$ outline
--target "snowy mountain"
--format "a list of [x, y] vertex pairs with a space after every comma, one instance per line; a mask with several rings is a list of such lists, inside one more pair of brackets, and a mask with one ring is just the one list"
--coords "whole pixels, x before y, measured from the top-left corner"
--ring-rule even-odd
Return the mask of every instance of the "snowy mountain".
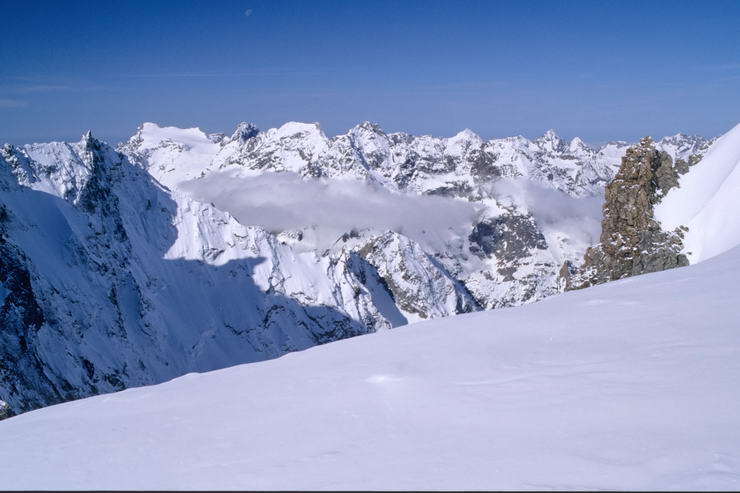
[[259, 489], [548, 490], [736, 490], [740, 476], [740, 394], [736, 391], [740, 375], [740, 314], [738, 310], [740, 251], [737, 247], [697, 265], [633, 278], [555, 296], [536, 304], [436, 320], [325, 345], [272, 360], [201, 374], [190, 374], [164, 384], [95, 397], [38, 410], [0, 422], [0, 435], [9, 446], [0, 448], [0, 474], [7, 489]]
[[0, 182], [3, 215], [0, 263], [2, 310], [0, 394], [15, 412], [87, 395], [166, 380], [189, 371], [200, 371], [277, 356], [285, 352], [392, 326], [375, 306], [383, 306], [388, 293], [379, 287], [377, 275], [361, 258], [297, 254], [261, 228], [241, 225], [228, 214], [179, 194], [167, 191], [121, 155], [88, 135], [76, 144], [53, 144], [3, 149]]
[[[521, 136], [486, 141], [467, 129], [450, 138], [411, 135], [404, 133], [386, 133], [376, 124], [365, 122], [349, 130], [347, 134], [328, 138], [317, 124], [290, 122], [280, 127], [261, 132], [253, 124], [241, 123], [232, 136], [208, 135], [196, 128], [160, 127], [153, 123], [143, 123], [132, 138], [118, 149], [146, 168], [162, 183], [172, 188], [185, 181], [204, 176], [215, 171], [236, 170], [248, 176], [268, 172], [292, 172], [308, 178], [337, 178], [363, 180], [398, 191], [459, 196], [470, 196], [477, 187], [491, 178], [526, 178], [540, 185], [579, 197], [597, 194], [614, 175], [628, 146], [627, 142], [612, 142], [596, 150], [577, 138], [564, 142], [552, 129], [533, 142]], [[713, 141], [698, 137], [679, 134], [659, 140], [656, 147], [669, 153], [673, 159], [687, 161], [694, 155], [702, 155]]]
[[[294, 247], [324, 251], [330, 245], [320, 237], [328, 237], [330, 242], [354, 229], [366, 229], [365, 236], [380, 237], [389, 229], [411, 238], [423, 252], [433, 257], [448, 275], [457, 278], [479, 306], [489, 308], [516, 305], [537, 300], [559, 291], [558, 274], [564, 262], [580, 263], [587, 248], [598, 241], [602, 187], [615, 176], [628, 145], [618, 141], [594, 150], [577, 137], [566, 143], [552, 129], [533, 141], [518, 137], [486, 141], [467, 129], [448, 139], [386, 132], [368, 121], [351, 129], [347, 134], [328, 138], [318, 125], [292, 122], [260, 133], [254, 124], [241, 123], [230, 138], [209, 136], [197, 129], [180, 129], [145, 123], [120, 150], [148, 171], [163, 184], [230, 212], [244, 224], [258, 224], [278, 234], [290, 229]], [[712, 141], [680, 134], [657, 141], [656, 148], [667, 152], [675, 162], [698, 161]], [[358, 217], [393, 217], [406, 210], [424, 209], [442, 220], [415, 231], [423, 211], [408, 221], [357, 220]], [[443, 197], [449, 199], [435, 204], [408, 200], [387, 211], [371, 202], [387, 202], [396, 197]], [[448, 217], [447, 210], [461, 207], [461, 202], [471, 205], [468, 217]], [[333, 220], [332, 210], [347, 210], [352, 223]], [[352, 186], [353, 196], [335, 191]], [[285, 190], [278, 200], [273, 197], [277, 190]], [[293, 223], [283, 219], [295, 215]], [[327, 222], [335, 226], [326, 232]], [[356, 205], [359, 196], [365, 205]]]
[[[345, 135], [327, 138], [316, 125], [291, 123], [260, 133], [253, 125], [241, 124], [231, 137], [146, 124], [117, 151], [87, 134], [78, 142], [4, 146], [0, 151], [0, 398], [16, 413], [67, 400], [159, 382], [187, 373], [272, 358], [316, 345], [431, 318], [532, 302], [562, 290], [558, 275], [565, 260], [577, 263], [598, 235], [601, 198], [591, 197], [614, 173], [627, 144], [611, 144], [595, 151], [576, 139], [566, 144], [552, 132], [534, 141], [518, 138], [484, 141], [468, 130], [448, 139], [387, 133], [366, 122]], [[677, 160], [702, 155], [708, 141], [670, 138]]]

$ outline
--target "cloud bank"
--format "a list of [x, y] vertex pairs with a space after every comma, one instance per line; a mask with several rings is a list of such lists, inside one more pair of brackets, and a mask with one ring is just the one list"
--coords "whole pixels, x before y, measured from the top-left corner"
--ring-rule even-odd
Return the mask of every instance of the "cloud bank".
[[553, 235], [564, 235], [568, 237], [571, 244], [576, 247], [576, 252], [581, 253], [586, 247], [598, 243], [601, 229], [603, 193], [595, 196], [583, 198], [575, 198], [557, 190], [546, 188], [522, 178], [514, 180], [501, 180], [490, 185], [492, 194], [499, 203], [516, 205], [530, 212], [543, 231], [551, 247], [557, 248], [556, 242], [552, 240]]
[[341, 235], [353, 229], [393, 230], [425, 243], [435, 242], [454, 235], [469, 233], [477, 213], [477, 207], [465, 201], [436, 196], [401, 195], [360, 182], [345, 180], [306, 180], [293, 173], [267, 173], [247, 178], [231, 171], [210, 174], [202, 178], [181, 184], [181, 188], [199, 200], [212, 203], [217, 207], [230, 213], [243, 224], [261, 226], [273, 232], [312, 227], [316, 230], [320, 246], [327, 247]]

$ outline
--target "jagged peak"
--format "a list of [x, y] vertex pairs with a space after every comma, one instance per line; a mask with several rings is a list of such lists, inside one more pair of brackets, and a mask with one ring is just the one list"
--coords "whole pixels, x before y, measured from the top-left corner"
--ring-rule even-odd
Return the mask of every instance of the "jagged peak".
[[361, 130], [369, 131], [370, 132], [383, 134], [385, 133], [379, 124], [371, 121], [365, 120], [351, 129], [350, 132], [354, 131], [355, 132]]
[[569, 146], [569, 148], [573, 150], [576, 149], [581, 148], [585, 148], [590, 149], [591, 147], [587, 144], [579, 137], [575, 137], [570, 141]]
[[259, 133], [259, 129], [255, 124], [246, 122], [240, 122], [237, 126], [234, 132], [231, 137], [231, 141], [238, 141], [242, 143], [251, 138], [255, 136]]
[[480, 140], [480, 137], [475, 132], [468, 128], [465, 128], [452, 137], [452, 139], [457, 140]]
[[534, 140], [534, 143], [541, 148], [546, 149], [544, 150], [555, 151], [565, 145], [559, 135], [556, 133], [554, 129], [548, 129], [542, 136]]
[[543, 134], [544, 135], [537, 140], [554, 140], [558, 141], [561, 140], [560, 137], [554, 129], [550, 128]]
[[101, 146], [101, 142], [93, 136], [91, 130], [89, 130], [83, 134], [79, 143], [84, 149], [91, 150], [95, 148], [99, 148]]

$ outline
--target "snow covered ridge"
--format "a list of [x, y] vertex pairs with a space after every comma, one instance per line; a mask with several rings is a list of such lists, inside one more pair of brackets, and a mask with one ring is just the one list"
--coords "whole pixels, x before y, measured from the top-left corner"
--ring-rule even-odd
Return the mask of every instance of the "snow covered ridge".
[[[276, 233], [297, 250], [322, 252], [331, 247], [339, 236], [359, 230], [376, 237], [389, 229], [410, 238], [466, 287], [481, 307], [494, 308], [531, 302], [558, 291], [558, 273], [564, 263], [579, 264], [587, 248], [598, 241], [603, 185], [613, 178], [629, 144], [617, 141], [595, 149], [576, 138], [566, 143], [552, 129], [533, 142], [520, 136], [486, 141], [467, 129], [447, 139], [385, 132], [377, 125], [365, 121], [342, 135], [327, 137], [316, 123], [291, 122], [260, 133], [254, 125], [241, 123], [231, 137], [146, 123], [119, 149], [162, 183], [230, 213], [243, 224], [258, 225]], [[656, 146], [677, 161], [698, 161], [712, 140], [680, 134], [657, 141]]]
[[[316, 125], [291, 123], [262, 133], [251, 124], [241, 124], [231, 137], [147, 124], [118, 152], [86, 133], [80, 142], [5, 146], [0, 149], [0, 309], [0, 355], [6, 364], [0, 374], [0, 396], [15, 413], [58, 402], [139, 385], [160, 382], [190, 371], [202, 371], [271, 358], [318, 344], [427, 319], [535, 301], [559, 291], [557, 273], [564, 260], [577, 261], [598, 234], [599, 198], [574, 198], [557, 187], [581, 195], [598, 165], [571, 156], [591, 152], [578, 139], [566, 145], [551, 131], [535, 143], [519, 138], [485, 142], [468, 130], [448, 139], [383, 133], [376, 125], [361, 124], [346, 135], [327, 139]], [[326, 217], [306, 188], [331, 199], [320, 206], [350, 216], [350, 221], [338, 222], [328, 238], [322, 225], [264, 229], [251, 218], [298, 216], [298, 226], [310, 208]], [[362, 216], [401, 218], [399, 223], [356, 221]], [[263, 184], [287, 189], [287, 193], [255, 193]], [[225, 175], [235, 184], [227, 194], [220, 179]], [[614, 146], [596, 152], [615, 159]], [[208, 197], [209, 183], [221, 195]], [[543, 189], [541, 178], [554, 184]], [[291, 195], [304, 201], [286, 202]]]
[[[297, 253], [264, 229], [242, 225], [227, 213], [160, 186], [146, 172], [88, 134], [79, 143], [3, 147], [0, 154], [0, 322], [0, 362], [0, 396], [15, 413], [54, 403], [143, 384], [160, 382], [191, 371], [201, 371], [279, 356], [287, 352], [400, 324], [417, 315], [399, 311], [375, 269], [353, 252], [340, 248], [322, 257], [312, 252]], [[414, 266], [416, 274], [449, 286], [452, 297], [461, 289], [428, 261]]]
[[0, 448], [0, 476], [8, 489], [182, 489], [559, 490], [737, 490], [740, 473], [740, 393], [740, 348], [737, 273], [740, 269], [740, 250], [736, 248], [696, 265], [632, 278], [560, 295], [526, 306], [440, 319], [325, 345], [269, 361], [202, 374], [190, 374], [161, 385], [139, 388], [46, 408], [0, 422], [0, 436], [12, 446]]
[[[526, 178], [537, 184], [579, 197], [594, 195], [615, 173], [629, 143], [616, 141], [594, 149], [576, 137], [569, 142], [563, 141], [552, 129], [533, 141], [520, 136], [486, 141], [467, 129], [449, 138], [393, 133], [387, 134], [377, 124], [363, 122], [342, 135], [327, 137], [316, 123], [289, 122], [280, 127], [261, 132], [253, 124], [241, 123], [230, 138], [220, 134], [206, 134], [198, 128], [183, 129], [143, 123], [133, 137], [118, 149], [145, 166], [162, 183], [170, 187], [215, 171], [236, 170], [247, 176], [268, 172], [293, 172], [305, 177], [354, 179], [377, 184], [396, 191], [465, 195], [480, 182], [493, 178]], [[687, 161], [694, 155], [701, 156], [712, 141], [701, 137], [678, 134], [656, 142], [657, 149], [667, 152], [672, 158]]]
[[661, 222], [664, 229], [673, 229], [679, 226], [688, 226], [688, 231], [684, 240], [685, 251], [692, 263], [698, 262], [712, 257], [740, 244], [740, 124], [721, 137], [710, 147], [702, 161], [680, 180], [678, 188], [671, 191], [658, 206], [655, 212], [656, 218]]

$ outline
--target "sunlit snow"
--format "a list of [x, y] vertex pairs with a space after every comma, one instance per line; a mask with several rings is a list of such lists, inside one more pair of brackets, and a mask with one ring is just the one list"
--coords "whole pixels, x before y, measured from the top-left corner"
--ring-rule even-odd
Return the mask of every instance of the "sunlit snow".
[[0, 474], [5, 488], [340, 489], [737, 489], [740, 485], [740, 319], [739, 248], [697, 265], [625, 280], [553, 297], [529, 306], [446, 318], [329, 344], [268, 361], [202, 374], [189, 374], [165, 384], [134, 389], [46, 408], [0, 422]]

